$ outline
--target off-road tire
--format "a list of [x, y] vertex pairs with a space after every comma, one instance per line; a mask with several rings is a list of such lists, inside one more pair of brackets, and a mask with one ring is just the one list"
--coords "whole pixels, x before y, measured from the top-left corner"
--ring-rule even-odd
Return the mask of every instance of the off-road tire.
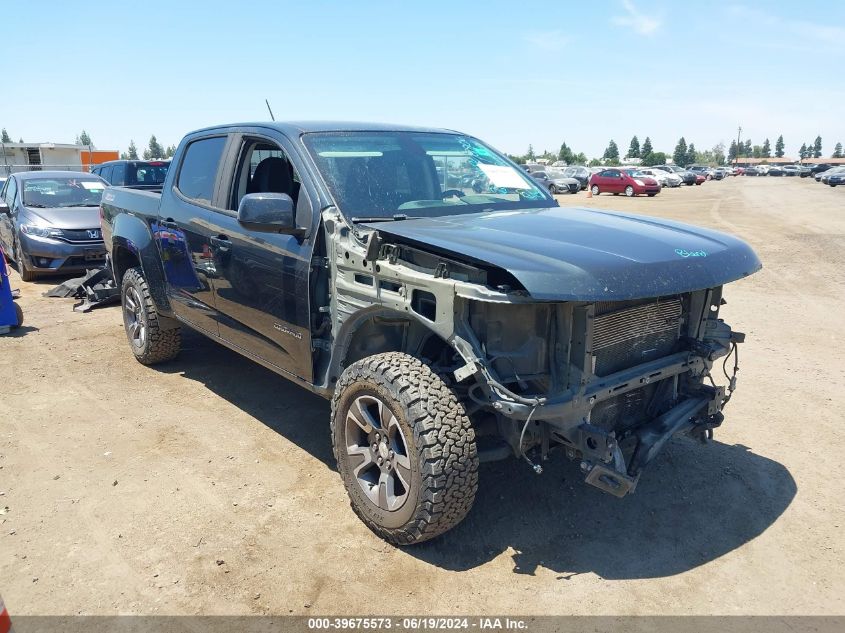
[[[419, 360], [404, 353], [388, 352], [362, 359], [349, 366], [339, 378], [332, 401], [331, 431], [333, 451], [354, 512], [376, 534], [390, 543], [401, 545], [419, 543], [433, 538], [455, 527], [471, 510], [478, 487], [478, 457], [474, 430], [463, 406], [442, 379]], [[347, 414], [356, 399], [364, 395], [379, 398], [395, 417], [405, 437], [411, 473], [407, 499], [395, 512], [384, 510], [372, 501], [362, 489], [346, 450]]]
[[[130, 347], [136, 359], [144, 365], [151, 365], [171, 360], [178, 355], [181, 345], [181, 328], [163, 328], [154, 303], [151, 297], [147, 283], [140, 267], [127, 269], [124, 275], [121, 286], [121, 305], [124, 316], [124, 324]], [[136, 341], [130, 333], [126, 317], [127, 301], [127, 294], [133, 290], [140, 299], [140, 316], [146, 329], [146, 334], [142, 341]]]

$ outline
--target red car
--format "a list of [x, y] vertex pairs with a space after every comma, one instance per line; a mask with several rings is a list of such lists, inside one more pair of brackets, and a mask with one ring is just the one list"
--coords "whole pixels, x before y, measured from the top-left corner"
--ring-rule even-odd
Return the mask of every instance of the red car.
[[628, 170], [616, 168], [610, 168], [590, 176], [591, 193], [595, 196], [605, 192], [615, 194], [622, 193], [630, 197], [642, 194], [646, 194], [651, 197], [660, 192], [661, 188], [658, 182], [651, 177], [640, 173], [635, 169]]
[[699, 173], [695, 173], [696, 181], [695, 185], [700, 185], [705, 182], [706, 182], [707, 178], [703, 175]]

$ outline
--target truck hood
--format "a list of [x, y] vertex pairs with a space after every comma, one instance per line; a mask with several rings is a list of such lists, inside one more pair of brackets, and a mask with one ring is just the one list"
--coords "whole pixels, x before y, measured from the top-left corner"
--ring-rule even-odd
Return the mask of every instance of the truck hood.
[[91, 229], [100, 227], [99, 207], [89, 207], [40, 208], [25, 206], [26, 216], [30, 219], [25, 221], [40, 221], [46, 226], [65, 229]]
[[752, 274], [761, 268], [760, 260], [746, 243], [729, 235], [672, 221], [594, 209], [553, 207], [544, 209], [494, 212], [416, 219], [366, 225], [384, 236], [483, 265], [494, 266], [509, 272], [531, 296], [539, 300], [621, 300], [669, 295], [718, 286]]

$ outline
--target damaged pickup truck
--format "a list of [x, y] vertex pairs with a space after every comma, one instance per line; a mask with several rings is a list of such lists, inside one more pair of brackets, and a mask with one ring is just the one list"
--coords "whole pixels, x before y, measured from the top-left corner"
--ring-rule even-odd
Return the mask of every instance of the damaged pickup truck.
[[[449, 530], [467, 516], [477, 491], [479, 462], [516, 456], [540, 474], [543, 461], [556, 452], [579, 462], [588, 483], [620, 498], [634, 490], [644, 470], [671, 437], [682, 433], [705, 442], [723, 421], [722, 409], [734, 391], [738, 344], [744, 339], [719, 318], [724, 284], [754, 273], [762, 266], [750, 247], [735, 237], [666, 220], [598, 210], [564, 208], [511, 161], [474, 137], [444, 130], [338, 123], [259, 123], [215, 127], [191, 133], [181, 142], [161, 193], [108, 188], [101, 206], [103, 234], [122, 296], [122, 314], [131, 349], [140, 363], [151, 364], [172, 359], [180, 349], [180, 326], [189, 326], [331, 401], [331, 436], [340, 474], [355, 512], [375, 533], [396, 544], [418, 543]], [[714, 370], [725, 371], [727, 385], [718, 387]]]

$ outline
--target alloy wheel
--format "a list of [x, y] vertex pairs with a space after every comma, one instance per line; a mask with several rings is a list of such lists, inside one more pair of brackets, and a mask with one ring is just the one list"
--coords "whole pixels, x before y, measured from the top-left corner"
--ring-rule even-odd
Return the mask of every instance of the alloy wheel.
[[140, 295], [135, 288], [130, 286], [126, 290], [123, 300], [123, 314], [126, 331], [131, 343], [138, 348], [143, 348], [146, 341], [147, 333], [147, 326], [143, 311], [143, 306]]
[[348, 409], [345, 422], [345, 449], [353, 464], [353, 474], [358, 484], [370, 501], [381, 509], [392, 512], [402, 507], [408, 497], [411, 484], [411, 465], [406, 438], [396, 417], [387, 404], [375, 395], [367, 394], [356, 398]]

